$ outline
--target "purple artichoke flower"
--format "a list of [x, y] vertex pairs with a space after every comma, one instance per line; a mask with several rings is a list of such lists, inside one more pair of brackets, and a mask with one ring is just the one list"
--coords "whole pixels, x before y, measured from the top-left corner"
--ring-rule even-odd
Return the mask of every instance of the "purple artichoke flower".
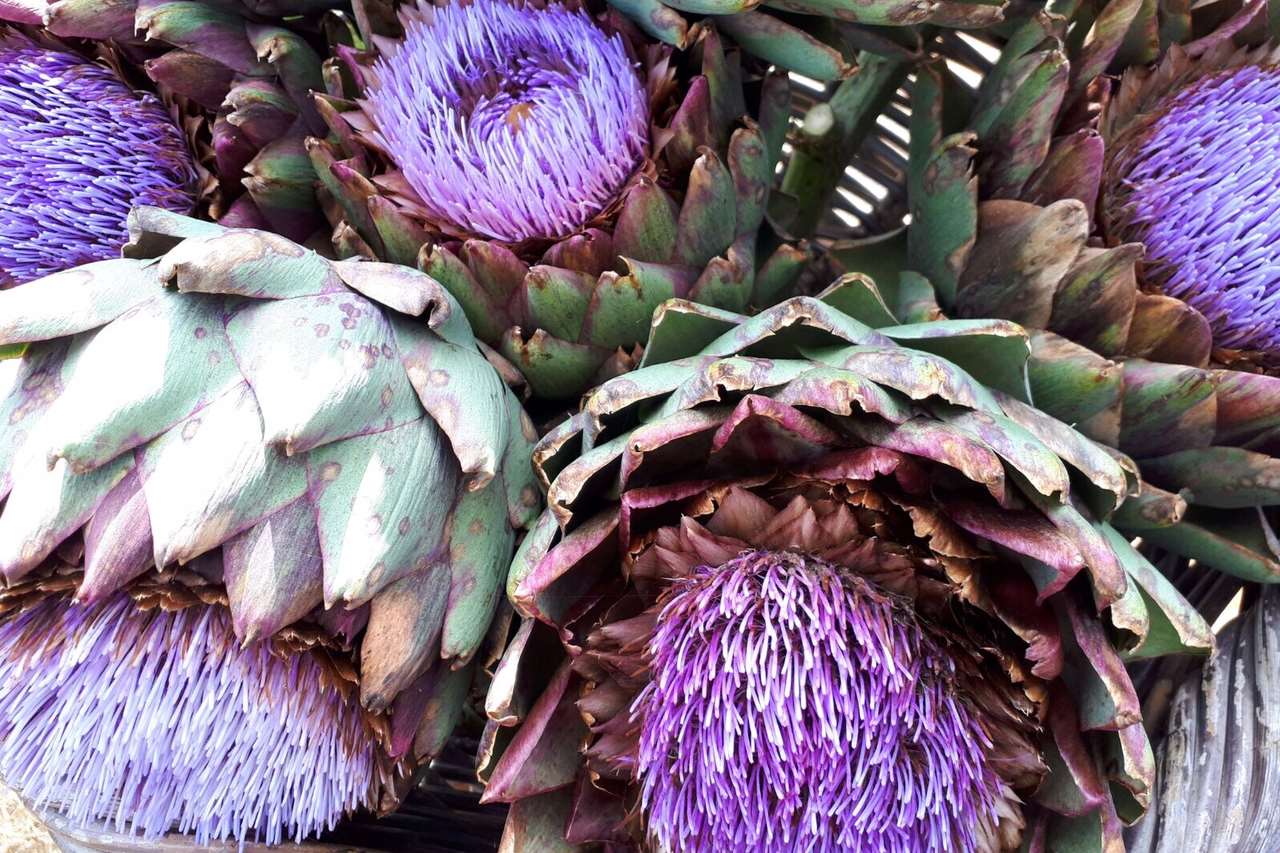
[[815, 556], [751, 549], [719, 567], [703, 566], [668, 587], [649, 646], [652, 677], [632, 709], [642, 723], [637, 764], [648, 828], [662, 850], [972, 850], [979, 825], [993, 817], [1001, 786], [985, 757], [993, 743], [954, 683], [955, 665], [948, 652], [919, 625], [909, 605], [878, 590], [863, 579]]
[[38, 808], [57, 809], [79, 824], [98, 819], [151, 838], [173, 829], [193, 833], [198, 843], [231, 838], [276, 843], [287, 837], [297, 840], [335, 824], [340, 815], [372, 801], [376, 753], [352, 689], [345, 691], [311, 652], [279, 657], [262, 643], [241, 649], [225, 607], [196, 605], [172, 612], [161, 608], [142, 610], [121, 592], [98, 604], [84, 606], [53, 596], [0, 623], [0, 775]]
[[1275, 176], [1280, 153], [1280, 67], [1244, 65], [1206, 75], [1165, 97], [1154, 109], [1155, 119], [1121, 142], [1112, 158], [1113, 225], [1118, 238], [1146, 243], [1146, 274], [1168, 294], [1191, 304], [1208, 318], [1219, 346], [1280, 354], [1280, 245], [1274, 224], [1280, 217], [1280, 189]]
[[195, 202], [196, 172], [183, 134], [154, 95], [136, 93], [106, 68], [71, 52], [44, 47], [14, 32], [0, 31], [0, 287], [11, 286], [80, 264], [116, 256], [126, 237], [126, 216], [131, 206], [147, 204], [187, 213]]
[[649, 115], [645, 91], [620, 35], [608, 36], [583, 12], [555, 4], [536, 10], [502, 0], [479, 0], [440, 7], [422, 5], [409, 17], [403, 41], [373, 67], [366, 105], [379, 127], [372, 138], [392, 156], [432, 220], [460, 231], [512, 242], [563, 237], [576, 232], [613, 201], [644, 158], [648, 142]]

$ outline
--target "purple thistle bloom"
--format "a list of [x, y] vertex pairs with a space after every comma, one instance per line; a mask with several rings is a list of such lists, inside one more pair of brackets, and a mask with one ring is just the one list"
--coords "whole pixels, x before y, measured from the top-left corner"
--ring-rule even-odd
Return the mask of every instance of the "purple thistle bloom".
[[1115, 176], [1127, 201], [1119, 212], [1121, 237], [1146, 243], [1147, 272], [1167, 294], [1187, 302], [1206, 316], [1215, 332], [1215, 342], [1221, 346], [1280, 353], [1280, 184], [1275, 177], [1280, 164], [1280, 68], [1250, 65], [1206, 76], [1164, 101], [1163, 114], [1145, 135], [1119, 153]]
[[638, 767], [649, 831], [661, 849], [700, 851], [822, 850], [827, 851], [950, 851], [974, 849], [979, 825], [994, 813], [1000, 782], [983, 757], [991, 742], [969, 706], [957, 696], [952, 658], [916, 622], [909, 608], [856, 576], [822, 560], [789, 552], [747, 551], [718, 568], [702, 567], [670, 587], [649, 646], [652, 679], [632, 707], [641, 727]]
[[231, 838], [276, 843], [287, 837], [297, 840], [334, 825], [341, 814], [371, 802], [376, 753], [354, 697], [343, 697], [309, 653], [277, 658], [262, 644], [240, 649], [226, 608], [199, 605], [175, 612], [139, 610], [126, 594], [117, 594], [102, 604], [83, 606], [50, 597], [0, 625], [0, 775], [39, 808], [57, 809], [80, 825], [103, 819], [119, 830], [156, 838], [172, 829], [194, 833], [198, 843]]
[[135, 93], [109, 70], [73, 53], [47, 49], [16, 33], [0, 31], [0, 287], [7, 287], [91, 261], [115, 257], [126, 240], [126, 214], [134, 205], [156, 205], [185, 214], [193, 207], [196, 180], [195, 169], [183, 134], [154, 95]]
[[649, 121], [646, 94], [620, 35], [608, 36], [584, 13], [553, 3], [544, 9], [497, 0], [476, 0], [466, 5], [418, 6], [395, 53], [374, 65], [367, 105], [379, 128], [373, 138], [394, 158], [430, 218], [442, 228], [512, 242], [534, 238], [559, 239], [579, 230], [613, 201], [646, 155]]

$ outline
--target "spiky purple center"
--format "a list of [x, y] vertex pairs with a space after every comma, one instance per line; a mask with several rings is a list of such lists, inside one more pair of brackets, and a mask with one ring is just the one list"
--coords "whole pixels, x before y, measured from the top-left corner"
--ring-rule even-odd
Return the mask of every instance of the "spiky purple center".
[[1125, 183], [1131, 208], [1125, 213], [1131, 236], [1146, 243], [1148, 271], [1168, 294], [1182, 299], [1203, 313], [1213, 326], [1217, 345], [1280, 353], [1280, 153], [1280, 68], [1250, 65], [1206, 76], [1164, 101], [1162, 114], [1138, 149], [1126, 161], [1119, 177]]
[[477, 234], [504, 241], [563, 237], [578, 231], [616, 197], [645, 154], [648, 136], [647, 97], [620, 36], [608, 36], [586, 15], [553, 2], [544, 9], [498, 0], [476, 0], [437, 8], [422, 5], [423, 20], [410, 22], [397, 52], [375, 64], [375, 81], [367, 94], [380, 142], [393, 158], [434, 222], [466, 234]]
[[54, 808], [79, 825], [105, 820], [117, 830], [155, 837], [173, 830], [194, 833], [199, 844], [214, 839], [260, 840], [274, 845], [287, 836], [297, 840], [332, 826], [343, 813], [369, 803], [376, 756], [354, 703], [323, 683], [319, 663], [305, 653], [281, 660], [261, 645], [240, 649], [225, 608], [198, 606], [175, 612], [139, 611], [127, 595], [117, 594], [101, 605], [79, 606], [50, 598], [0, 626], [0, 776], [39, 808]]
[[642, 725], [638, 765], [648, 829], [662, 849], [694, 851], [924, 851], [972, 850], [980, 819], [992, 811], [999, 782], [984, 760], [989, 737], [954, 687], [952, 658], [918, 627], [907, 607], [830, 563], [792, 553], [750, 551], [717, 568], [704, 567], [678, 582], [662, 609], [650, 646], [652, 679], [632, 708]]
[[183, 134], [154, 96], [134, 92], [106, 68], [71, 53], [44, 48], [19, 35], [0, 31], [0, 287], [11, 286], [84, 263], [117, 256], [127, 238], [126, 218], [131, 206], [146, 204], [186, 213], [194, 204], [195, 171]]

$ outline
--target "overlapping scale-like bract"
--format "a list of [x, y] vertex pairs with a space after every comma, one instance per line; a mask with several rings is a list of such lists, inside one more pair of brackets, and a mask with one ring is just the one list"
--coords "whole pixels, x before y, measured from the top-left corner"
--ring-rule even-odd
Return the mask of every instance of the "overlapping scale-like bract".
[[[9, 584], [36, 575], [55, 550], [80, 530], [85, 541], [80, 599], [97, 601], [146, 574], [207, 555], [217, 556], [237, 637], [246, 642], [264, 639], [309, 614], [322, 621], [358, 607], [368, 620], [360, 645], [360, 694], [366, 709], [383, 711], [412, 683], [464, 668], [480, 645], [499, 600], [502, 575], [517, 533], [540, 503], [528, 457], [533, 431], [518, 402], [480, 351], [456, 302], [426, 274], [387, 264], [330, 261], [275, 234], [221, 227], [143, 207], [133, 213], [128, 257], [81, 266], [0, 295], [0, 343], [27, 347], [23, 358], [0, 363], [5, 389], [0, 406], [0, 572]], [[411, 714], [425, 714], [426, 693]]]
[[[1174, 44], [1154, 67], [1130, 66], [1115, 87], [1104, 75], [1130, 26], [1155, 27], [1132, 3], [1112, 3], [1082, 45], [1064, 37], [1054, 19], [1030, 17], [983, 81], [965, 133], [946, 135], [942, 117], [949, 72], [942, 59], [925, 66], [912, 98], [912, 145], [907, 182], [912, 218], [905, 235], [906, 257], [885, 258], [872, 240], [843, 255], [855, 268], [882, 269], [885, 262], [903, 268], [901, 292], [888, 295], [889, 303], [910, 302], [919, 316], [1001, 317], [1020, 323], [1030, 331], [1029, 388], [1036, 407], [1138, 462], [1141, 492], [1122, 507], [1114, 522], [1125, 533], [1249, 581], [1277, 582], [1280, 570], [1274, 531], [1280, 520], [1280, 380], [1266, 339], [1275, 329], [1268, 240], [1260, 237], [1267, 207], [1268, 84], [1277, 60], [1276, 47], [1238, 48], [1232, 38], [1257, 10], [1251, 6], [1185, 48]], [[1100, 113], [1081, 109], [1087, 92], [1108, 91]], [[1248, 157], [1228, 154], [1241, 140], [1250, 141]], [[1241, 207], [1239, 192], [1249, 186], [1259, 195]]]
[[[677, 300], [658, 309], [642, 368], [599, 386], [576, 416], [550, 432], [534, 452], [549, 504], [514, 560], [507, 590], [521, 616], [486, 700], [490, 723], [480, 752], [488, 799], [512, 803], [505, 841], [511, 850], [564, 849], [595, 843], [692, 850], [861, 849], [1050, 850], [1086, 834], [1112, 845], [1149, 802], [1154, 770], [1126, 660], [1210, 648], [1213, 638], [1204, 618], [1106, 521], [1133, 493], [1132, 463], [1028, 405], [1025, 373], [1030, 348], [1025, 330], [1005, 320], [973, 320], [901, 325], [874, 283], [853, 274], [814, 298], [794, 298], [750, 318]], [[857, 655], [851, 705], [823, 678], [864, 642], [876, 646]], [[895, 750], [908, 757], [891, 784], [876, 775]], [[882, 727], [870, 707], [882, 702], [904, 712]], [[922, 676], [913, 689], [894, 692], [898, 668]], [[826, 631], [836, 615], [877, 628]]]

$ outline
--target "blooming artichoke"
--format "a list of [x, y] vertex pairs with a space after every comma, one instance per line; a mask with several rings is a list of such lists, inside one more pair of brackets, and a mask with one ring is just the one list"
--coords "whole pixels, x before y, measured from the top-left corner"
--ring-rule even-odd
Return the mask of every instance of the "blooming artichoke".
[[[1274, 62], [1272, 51], [1238, 52], [1227, 42], [1200, 43], [1196, 60], [1175, 45], [1155, 71], [1131, 70], [1110, 99], [1100, 73], [1110, 63], [1132, 18], [1134, 4], [1109, 4], [1082, 47], [1066, 46], [1062, 20], [1040, 15], [1024, 22], [982, 84], [963, 132], [948, 134], [942, 94], [948, 85], [941, 61], [922, 67], [913, 94], [908, 182], [912, 218], [904, 240], [867, 241], [844, 256], [854, 269], [905, 268], [898, 286], [911, 294], [917, 316], [1003, 317], [1033, 330], [1029, 380], [1033, 405], [1137, 459], [1144, 483], [1141, 495], [1119, 511], [1118, 528], [1247, 580], [1280, 580], [1274, 508], [1280, 504], [1280, 382], [1265, 353], [1229, 349], [1247, 339], [1259, 343], [1277, 327], [1266, 315], [1274, 301], [1274, 266], [1250, 225], [1254, 212], [1240, 210], [1241, 180], [1262, 186], [1257, 215], [1265, 216], [1271, 186], [1235, 166], [1214, 172], [1219, 136], [1225, 146], [1253, 136], [1223, 123], [1227, 114], [1246, 129], [1271, 119], [1252, 81]], [[1210, 91], [1222, 92], [1211, 110], [1187, 112], [1180, 104], [1205, 103]], [[1095, 121], [1090, 105], [1102, 98], [1103, 110]], [[1160, 93], [1189, 85], [1163, 102]]]
[[786, 132], [788, 101], [786, 78], [773, 73], [760, 79], [707, 27], [680, 67], [669, 48], [647, 41], [617, 16], [593, 16], [577, 3], [478, 0], [472, 3], [365, 4], [357, 48], [340, 45], [326, 69], [329, 94], [316, 99], [332, 133], [309, 143], [317, 171], [335, 203], [329, 206], [338, 251], [420, 266], [458, 298], [479, 337], [521, 369], [536, 395], [564, 399], [632, 366], [656, 304], [675, 295], [734, 310], [770, 302], [800, 274], [805, 256], [798, 247], [776, 243], [762, 226], [767, 192]]
[[277, 654], [263, 644], [240, 648], [225, 607], [195, 603], [172, 612], [158, 608], [140, 610], [128, 595], [119, 592], [93, 605], [77, 605], [55, 593], [0, 623], [0, 669], [7, 687], [0, 699], [0, 771], [38, 809], [56, 809], [75, 825], [104, 820], [118, 830], [158, 837], [173, 828], [193, 834], [198, 843], [227, 838], [256, 838], [271, 845], [289, 837], [297, 841], [333, 826], [343, 813], [376, 805], [377, 753], [375, 734], [362, 715], [351, 685], [326, 656], [304, 648]]
[[[0, 3], [0, 19], [42, 28], [44, 37], [54, 36], [103, 56], [128, 76], [148, 78], [183, 128], [199, 173], [200, 214], [230, 226], [268, 228], [299, 242], [309, 238], [322, 222], [315, 193], [316, 177], [304, 148], [305, 135], [322, 131], [324, 125], [310, 101], [310, 91], [322, 89], [321, 57], [311, 42], [319, 42], [319, 13], [338, 4], [335, 0], [216, 0], [119, 0], [105, 4], [91, 0], [41, 0], [13, 5]], [[118, 146], [134, 135], [111, 134], [112, 124], [97, 122], [92, 129]], [[123, 233], [126, 206], [113, 221]], [[93, 117], [75, 118], [89, 125]]]
[[126, 239], [125, 217], [134, 204], [156, 205], [186, 214], [195, 205], [196, 169], [181, 130], [155, 96], [135, 92], [110, 70], [62, 47], [33, 40], [18, 32], [0, 27], [0, 290], [83, 263], [115, 257]]
[[[336, 665], [352, 680], [388, 760], [429, 759], [456, 722], [471, 676], [471, 664], [487, 633], [518, 530], [537, 512], [540, 501], [530, 462], [533, 430], [513, 395], [479, 350], [458, 304], [425, 274], [403, 267], [357, 260], [333, 262], [267, 231], [232, 229], [141, 207], [131, 217], [127, 257], [81, 266], [0, 294], [0, 345], [26, 344], [23, 358], [1, 363], [0, 438], [0, 577], [19, 586], [25, 608], [74, 564], [71, 585], [81, 606], [106, 608], [87, 617], [48, 611], [89, 631], [146, 632], [147, 621], [117, 614], [120, 589], [164, 604], [195, 589], [203, 602], [229, 606], [229, 616], [187, 617], [172, 630], [202, 630], [215, 656], [233, 635], [242, 644], [302, 636], [301, 646], [344, 647], [357, 640], [358, 659]], [[78, 813], [103, 818], [95, 765], [52, 739], [59, 730], [52, 721], [16, 746], [0, 774], [22, 789], [39, 761], [70, 775], [61, 790], [83, 790]], [[178, 793], [157, 784], [123, 813], [153, 833], [166, 815], [188, 826]], [[261, 818], [218, 799], [199, 801], [201, 827], [242, 838]], [[278, 810], [324, 808], [292, 826], [313, 828], [352, 804], [350, 798], [302, 792], [315, 801], [272, 804]], [[235, 790], [256, 796], [255, 774], [275, 765], [275, 752], [250, 752]], [[18, 643], [16, 666], [62, 667], [54, 646], [42, 658]], [[280, 713], [323, 700], [313, 689], [276, 705]], [[49, 702], [49, 682], [42, 681], [23, 701]], [[254, 678], [275, 672], [249, 660]], [[123, 762], [138, 745], [119, 742]], [[146, 591], [160, 580], [168, 583], [162, 595]], [[386, 770], [378, 785], [395, 782]]]
[[[665, 850], [1015, 850], [1116, 849], [1122, 825], [1143, 813], [1154, 780], [1151, 753], [1124, 660], [1210, 649], [1213, 635], [1193, 607], [1106, 521], [1134, 487], [1128, 461], [1027, 405], [1024, 399], [1029, 340], [1020, 326], [1000, 320], [899, 325], [866, 278], [849, 275], [816, 298], [795, 297], [750, 318], [676, 299], [659, 308], [641, 369], [606, 382], [587, 397], [582, 412], [544, 437], [534, 454], [549, 504], [514, 559], [507, 592], [523, 619], [496, 670], [485, 708], [491, 718], [481, 755], [488, 800], [512, 803], [503, 850], [559, 850], [596, 842]], [[841, 310], [875, 305], [874, 328]]]

